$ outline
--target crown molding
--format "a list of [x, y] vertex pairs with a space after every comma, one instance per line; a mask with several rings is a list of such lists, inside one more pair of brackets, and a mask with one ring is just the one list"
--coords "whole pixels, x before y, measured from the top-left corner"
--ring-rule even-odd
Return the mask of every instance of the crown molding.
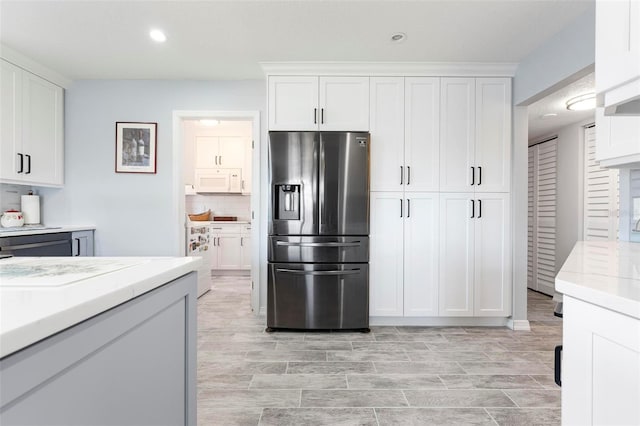
[[428, 76], [493, 77], [513, 77], [517, 67], [517, 63], [490, 63], [468, 62], [261, 62], [260, 65], [267, 76], [272, 75], [345, 75], [388, 76]]
[[45, 66], [4, 45], [0, 44], [0, 57], [6, 61], [14, 65], [40, 77], [56, 85], [66, 89], [71, 86], [72, 80]]

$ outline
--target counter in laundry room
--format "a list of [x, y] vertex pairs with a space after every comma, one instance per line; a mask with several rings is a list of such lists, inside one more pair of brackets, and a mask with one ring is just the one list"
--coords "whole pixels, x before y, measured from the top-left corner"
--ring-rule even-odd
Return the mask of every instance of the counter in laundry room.
[[[196, 368], [196, 272], [201, 260], [196, 258], [108, 257], [20, 257], [0, 260], [0, 374], [2, 389], [0, 396], [0, 422], [39, 424], [195, 424]], [[135, 393], [123, 398], [132, 388]]]

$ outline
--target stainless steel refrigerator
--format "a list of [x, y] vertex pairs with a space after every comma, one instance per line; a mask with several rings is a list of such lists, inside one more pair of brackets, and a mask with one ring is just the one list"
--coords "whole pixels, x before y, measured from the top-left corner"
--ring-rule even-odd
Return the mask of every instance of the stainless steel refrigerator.
[[369, 309], [369, 134], [352, 132], [269, 132], [269, 171], [270, 193], [268, 259], [267, 332], [279, 328], [296, 329], [358, 329], [368, 331]]

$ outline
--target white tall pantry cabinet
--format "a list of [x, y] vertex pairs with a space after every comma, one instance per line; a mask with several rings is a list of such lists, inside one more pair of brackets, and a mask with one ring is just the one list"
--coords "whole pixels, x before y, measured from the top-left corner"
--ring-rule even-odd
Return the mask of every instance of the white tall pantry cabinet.
[[[492, 317], [501, 320], [511, 315], [511, 181], [511, 79], [507, 77], [474, 77], [471, 71], [457, 71], [457, 77], [437, 76], [409, 76], [402, 72], [387, 76], [382, 72], [370, 72], [370, 77], [329, 75], [283, 75], [268, 71], [269, 130], [321, 131], [326, 130], [369, 131], [371, 135], [370, 154], [370, 316], [388, 324], [436, 324], [430, 318], [442, 317], [438, 324], [454, 324], [457, 317]], [[498, 70], [495, 74], [483, 71], [483, 75], [509, 75], [513, 71]], [[353, 74], [361, 71], [358, 67], [350, 69]]]

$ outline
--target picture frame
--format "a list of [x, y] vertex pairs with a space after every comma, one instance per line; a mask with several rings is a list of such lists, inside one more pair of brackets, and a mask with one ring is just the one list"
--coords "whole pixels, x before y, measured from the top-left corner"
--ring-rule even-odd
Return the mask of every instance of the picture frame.
[[149, 122], [116, 122], [116, 146], [115, 173], [140, 173], [155, 174], [157, 161], [157, 123]]

